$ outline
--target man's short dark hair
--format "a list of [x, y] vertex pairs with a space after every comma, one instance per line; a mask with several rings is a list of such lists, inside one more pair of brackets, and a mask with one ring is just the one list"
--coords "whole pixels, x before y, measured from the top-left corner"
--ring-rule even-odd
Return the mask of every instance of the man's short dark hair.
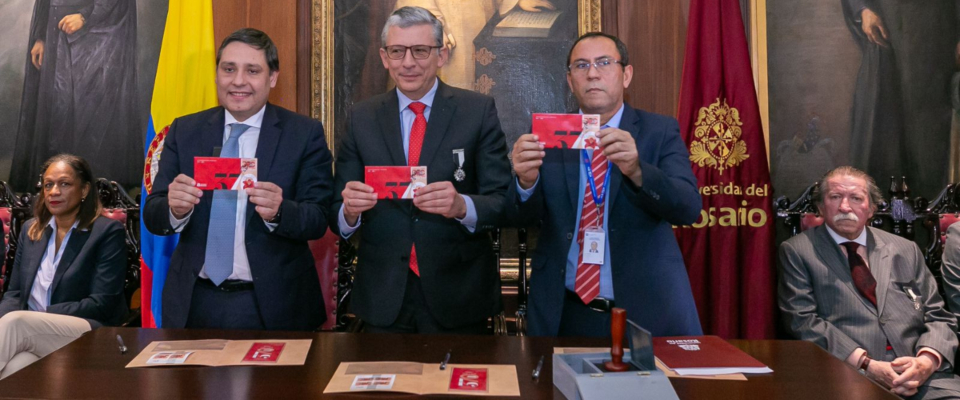
[[233, 42], [241, 42], [260, 50], [264, 51], [268, 67], [271, 72], [275, 72], [279, 71], [279, 61], [277, 48], [267, 34], [262, 31], [252, 28], [242, 28], [232, 33], [223, 40], [217, 52], [216, 59], [217, 66], [219, 64], [223, 50], [227, 45]]
[[585, 39], [600, 37], [609, 39], [614, 42], [619, 54], [621, 68], [625, 68], [629, 63], [629, 58], [626, 45], [616, 36], [600, 32], [589, 32], [579, 37], [570, 48], [568, 55], [567, 67], [572, 63], [571, 59], [573, 50], [579, 42]]

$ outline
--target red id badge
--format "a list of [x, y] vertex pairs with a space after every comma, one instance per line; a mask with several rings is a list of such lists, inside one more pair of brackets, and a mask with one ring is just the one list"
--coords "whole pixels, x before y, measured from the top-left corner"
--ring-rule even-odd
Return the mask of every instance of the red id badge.
[[373, 188], [377, 195], [377, 199], [413, 199], [415, 190], [426, 185], [427, 175], [427, 171], [425, 166], [410, 167], [411, 166], [370, 166], [365, 168], [365, 183]]
[[574, 149], [593, 149], [599, 147], [599, 141], [595, 134], [599, 131], [599, 115], [587, 114], [550, 114], [534, 113], [532, 119], [532, 133], [537, 135], [540, 142], [547, 148]]
[[244, 358], [243, 357], [242, 362], [276, 362], [278, 359], [285, 345], [284, 343], [275, 343], [255, 342], [251, 347]]
[[241, 190], [253, 186], [257, 179], [257, 158], [231, 158], [209, 157], [195, 157], [194, 166], [194, 178], [196, 182], [196, 187], [203, 190]]
[[487, 368], [459, 368], [455, 367], [452, 372], [449, 386], [449, 390], [479, 392], [486, 392], [488, 387], [487, 384]]

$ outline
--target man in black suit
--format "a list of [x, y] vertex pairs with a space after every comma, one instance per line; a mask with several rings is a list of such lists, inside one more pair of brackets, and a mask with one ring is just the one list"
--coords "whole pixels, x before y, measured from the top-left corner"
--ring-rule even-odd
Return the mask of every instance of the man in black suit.
[[[504, 134], [501, 130], [493, 98], [448, 86], [437, 78], [437, 70], [445, 64], [449, 50], [443, 47], [441, 23], [427, 10], [416, 7], [402, 7], [389, 16], [382, 35], [381, 60], [398, 87], [355, 105], [347, 122], [347, 131], [338, 152], [335, 198], [331, 211], [331, 228], [346, 238], [361, 230], [358, 266], [351, 302], [353, 310], [366, 324], [366, 331], [424, 333], [483, 333], [488, 318], [500, 311], [499, 280], [488, 232], [498, 224], [510, 175]], [[414, 200], [378, 200], [373, 188], [363, 183], [365, 166], [408, 166], [427, 166], [427, 186], [418, 189]]]
[[[280, 71], [276, 47], [264, 32], [249, 28], [236, 31], [224, 40], [217, 54], [217, 92], [221, 106], [174, 120], [165, 142], [154, 192], [147, 197], [143, 215], [146, 227], [155, 234], [166, 235], [181, 232], [181, 237], [172, 258], [163, 294], [162, 327], [167, 328], [209, 328], [308, 330], [317, 329], [326, 320], [318, 277], [307, 241], [321, 237], [327, 226], [326, 212], [331, 194], [331, 158], [320, 123], [267, 103], [270, 88], [275, 86]], [[202, 191], [195, 187], [193, 158], [217, 155], [224, 157], [258, 158], [258, 180], [254, 187], [238, 191]]]

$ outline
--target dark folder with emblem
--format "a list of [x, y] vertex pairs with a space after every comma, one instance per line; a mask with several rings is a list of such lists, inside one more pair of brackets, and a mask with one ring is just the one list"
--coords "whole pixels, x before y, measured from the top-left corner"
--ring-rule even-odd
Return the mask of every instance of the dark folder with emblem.
[[728, 342], [717, 336], [679, 336], [675, 337], [653, 337], [653, 349], [655, 357], [670, 369], [682, 376], [687, 375], [713, 375], [739, 373], [771, 373], [773, 370]]

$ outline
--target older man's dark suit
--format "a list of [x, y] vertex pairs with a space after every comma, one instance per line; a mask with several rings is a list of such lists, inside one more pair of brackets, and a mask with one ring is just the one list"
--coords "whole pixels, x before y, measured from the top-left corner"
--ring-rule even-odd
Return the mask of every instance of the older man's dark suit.
[[[50, 288], [50, 303], [47, 313], [67, 315], [86, 319], [94, 329], [102, 325], [117, 325], [126, 315], [128, 310], [123, 291], [127, 262], [124, 228], [121, 223], [100, 216], [88, 230], [75, 230], [66, 244]], [[41, 238], [36, 241], [29, 239], [27, 232], [38, 220], [32, 219], [23, 224], [9, 287], [0, 303], [0, 317], [12, 311], [28, 310], [28, 299], [53, 230], [47, 226]]]
[[[619, 128], [631, 133], [636, 142], [642, 173], [642, 187], [638, 188], [613, 164], [610, 169], [608, 228], [613, 287], [616, 305], [626, 309], [628, 317], [657, 336], [680, 335], [698, 335], [702, 333], [685, 266], [671, 225], [689, 225], [695, 221], [701, 208], [701, 200], [685, 146], [675, 119], [634, 109], [625, 104]], [[540, 223], [541, 228], [533, 258], [530, 285], [529, 331], [530, 335], [553, 336], [559, 333], [565, 293], [565, 278], [568, 252], [577, 235], [575, 227], [580, 198], [578, 186], [582, 160], [580, 151], [547, 149], [538, 181], [531, 198], [521, 203], [514, 182], [510, 186], [507, 217], [511, 222], [526, 226]]]
[[[319, 122], [267, 103], [256, 152], [259, 180], [276, 184], [282, 188], [281, 222], [271, 233], [252, 204], [248, 204], [245, 236], [247, 253], [254, 284], [254, 291], [266, 329], [309, 330], [317, 328], [325, 321], [324, 308], [318, 277], [307, 241], [322, 237], [327, 225], [326, 213], [331, 194], [331, 157]], [[175, 120], [165, 141], [158, 174], [151, 193], [147, 198], [143, 214], [145, 226], [154, 234], [167, 235], [174, 233], [171, 223], [166, 188], [179, 173], [194, 176], [194, 157], [214, 155], [214, 148], [223, 144], [225, 111], [221, 106]], [[204, 263], [207, 236], [212, 200], [211, 192], [205, 192], [182, 232], [176, 249], [173, 254], [163, 292], [163, 308], [162, 323], [164, 328], [183, 328], [187, 321], [193, 288]]]
[[[380, 200], [374, 208], [363, 213], [359, 230], [360, 242], [357, 271], [351, 306], [359, 317], [376, 326], [389, 326], [397, 320], [405, 292], [411, 247], [415, 242], [423, 293], [432, 316], [446, 328], [455, 328], [479, 322], [500, 311], [499, 278], [488, 232], [498, 225], [510, 176], [505, 140], [492, 98], [439, 83], [429, 119], [418, 165], [428, 166], [428, 183], [448, 181], [463, 195], [468, 195], [474, 202], [478, 218], [475, 232], [471, 233], [457, 220], [419, 211], [410, 200]], [[338, 214], [343, 201], [341, 193], [347, 182], [364, 180], [364, 166], [407, 166], [402, 141], [398, 95], [394, 89], [355, 105], [347, 122], [347, 133], [337, 153], [335, 199], [331, 210]], [[457, 166], [453, 150], [463, 149], [465, 179], [460, 183], [453, 178]], [[333, 217], [331, 228], [339, 232], [337, 221]]]

